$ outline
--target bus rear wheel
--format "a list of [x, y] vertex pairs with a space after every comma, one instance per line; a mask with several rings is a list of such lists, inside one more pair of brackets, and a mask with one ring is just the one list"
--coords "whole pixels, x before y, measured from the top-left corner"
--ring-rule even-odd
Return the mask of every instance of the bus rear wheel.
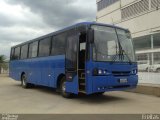
[[29, 84], [27, 82], [27, 78], [25, 74], [23, 74], [21, 78], [21, 86], [24, 88], [28, 88], [29, 86]]
[[66, 84], [65, 86], [66, 82], [65, 78], [64, 76], [61, 80], [60, 88], [61, 94], [62, 96], [66, 98], [70, 98], [72, 94], [71, 93], [67, 93], [66, 90]]

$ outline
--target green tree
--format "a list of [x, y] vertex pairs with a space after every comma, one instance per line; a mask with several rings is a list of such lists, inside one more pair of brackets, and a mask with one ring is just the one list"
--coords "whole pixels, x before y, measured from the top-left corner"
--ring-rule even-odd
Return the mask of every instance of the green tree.
[[4, 69], [6, 66], [5, 62], [6, 58], [4, 55], [0, 55], [0, 75], [3, 67]]

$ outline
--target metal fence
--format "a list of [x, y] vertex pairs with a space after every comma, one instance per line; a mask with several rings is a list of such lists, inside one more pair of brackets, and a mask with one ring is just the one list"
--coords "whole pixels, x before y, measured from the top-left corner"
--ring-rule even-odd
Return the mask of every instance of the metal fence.
[[149, 53], [145, 53], [137, 54], [138, 66], [139, 74], [138, 72], [139, 76], [139, 83], [145, 83], [156, 84], [160, 84], [160, 52], [153, 52]]
[[144, 83], [155, 84], [159, 84], [160, 86], [160, 73], [152, 72], [140, 72], [138, 73], [139, 75], [139, 83]]
[[7, 62], [3, 63], [0, 63], [0, 74], [8, 74], [9, 72], [9, 63], [5, 63]]

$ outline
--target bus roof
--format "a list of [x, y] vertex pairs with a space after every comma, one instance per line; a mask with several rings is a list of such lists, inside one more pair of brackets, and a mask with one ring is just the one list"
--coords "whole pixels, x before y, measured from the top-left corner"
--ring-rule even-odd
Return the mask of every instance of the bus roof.
[[46, 37], [48, 37], [61, 33], [74, 28], [77, 27], [82, 26], [86, 26], [97, 25], [109, 27], [117, 28], [128, 31], [129, 30], [121, 27], [119, 27], [114, 25], [101, 23], [91, 22], [80, 22], [82, 23], [78, 23], [68, 27], [62, 29], [48, 34], [44, 35], [34, 39], [27, 41], [17, 45], [13, 46], [12, 48], [18, 47], [18, 46], [26, 44], [32, 42], [42, 39]]

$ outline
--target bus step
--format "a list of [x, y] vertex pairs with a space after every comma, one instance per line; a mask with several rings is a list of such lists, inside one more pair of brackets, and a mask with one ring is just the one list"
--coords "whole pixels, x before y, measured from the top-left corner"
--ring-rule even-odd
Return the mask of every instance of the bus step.
[[84, 80], [86, 78], [83, 77], [78, 78]]
[[85, 86], [87, 84], [84, 83], [80, 83], [81, 86]]
[[81, 78], [85, 78], [85, 73], [81, 73]]
[[85, 93], [83, 94], [87, 93], [83, 90], [79, 90], [80, 93]]
[[79, 90], [85, 90], [86, 88], [85, 84], [81, 85], [80, 83], [79, 88]]

